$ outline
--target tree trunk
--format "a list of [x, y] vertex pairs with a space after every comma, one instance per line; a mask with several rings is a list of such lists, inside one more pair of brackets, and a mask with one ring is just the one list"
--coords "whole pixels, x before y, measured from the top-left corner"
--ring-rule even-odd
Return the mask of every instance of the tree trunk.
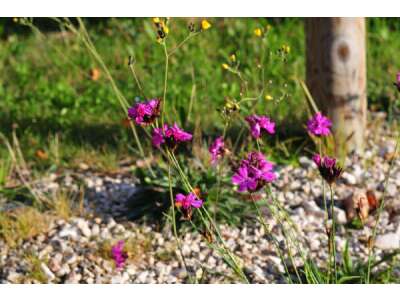
[[361, 154], [364, 146], [364, 135], [366, 123], [366, 55], [365, 18], [307, 18], [306, 23], [306, 41], [307, 85], [319, 109], [330, 117], [333, 123], [333, 130], [337, 150], [344, 150], [348, 152], [354, 150]]

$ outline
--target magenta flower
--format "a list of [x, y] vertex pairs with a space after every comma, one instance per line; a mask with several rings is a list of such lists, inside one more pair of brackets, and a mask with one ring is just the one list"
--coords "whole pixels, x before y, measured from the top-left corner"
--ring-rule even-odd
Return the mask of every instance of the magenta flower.
[[394, 82], [394, 84], [400, 93], [400, 73], [399, 71], [396, 75], [396, 82]]
[[212, 164], [216, 164], [217, 160], [224, 156], [225, 153], [224, 142], [222, 135], [221, 137], [218, 137], [209, 148], [209, 152], [211, 155], [211, 160]]
[[245, 120], [249, 123], [251, 134], [254, 138], [260, 138], [262, 131], [264, 131], [270, 134], [274, 134], [275, 132], [275, 123], [271, 121], [268, 117], [264, 116], [252, 115], [245, 118]]
[[203, 204], [203, 200], [199, 199], [198, 196], [193, 193], [189, 193], [189, 194], [185, 196], [185, 195], [180, 193], [176, 195], [175, 202], [175, 206], [179, 208], [181, 208], [183, 215], [184, 213], [184, 218], [190, 220], [192, 215], [192, 208], [200, 208]]
[[276, 179], [276, 175], [273, 171], [273, 164], [265, 159], [264, 155], [259, 152], [252, 152], [248, 154], [247, 159], [242, 160], [239, 167], [235, 173], [232, 178], [232, 183], [239, 186], [238, 190], [241, 192], [247, 191], [252, 192], [256, 191], [262, 188], [266, 184], [271, 182]]
[[330, 134], [330, 128], [332, 124], [330, 120], [319, 112], [318, 111], [307, 123], [307, 128], [310, 133], [316, 136], [326, 136]]
[[163, 128], [154, 128], [152, 135], [152, 143], [155, 147], [159, 148], [162, 144], [166, 144], [169, 148], [173, 150], [181, 143], [192, 139], [192, 135], [186, 132], [179, 128], [176, 122], [173, 126], [169, 126], [165, 123]]
[[112, 256], [116, 265], [117, 269], [119, 269], [123, 267], [128, 257], [127, 253], [123, 250], [124, 246], [124, 242], [123, 240], [119, 240], [117, 244], [112, 247]]
[[241, 192], [248, 191], [246, 190], [252, 191], [256, 190], [257, 186], [257, 180], [255, 177], [251, 177], [248, 171], [248, 167], [244, 166], [241, 166], [233, 176], [232, 179], [232, 183], [239, 186], [238, 190]]
[[329, 183], [327, 184], [331, 184], [339, 178], [342, 172], [343, 171], [341, 167], [337, 165], [337, 162], [335, 158], [332, 158], [328, 156], [322, 157], [318, 154], [313, 155], [313, 160], [316, 164], [322, 177]]
[[160, 107], [161, 101], [157, 99], [152, 99], [148, 101], [135, 104], [134, 106], [128, 109], [128, 117], [133, 120], [134, 120], [137, 125], [148, 125], [152, 123], [160, 114]]

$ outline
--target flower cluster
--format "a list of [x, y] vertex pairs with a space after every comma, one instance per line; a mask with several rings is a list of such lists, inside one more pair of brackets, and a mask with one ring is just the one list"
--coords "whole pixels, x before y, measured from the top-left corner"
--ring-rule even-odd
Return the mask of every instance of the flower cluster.
[[224, 156], [225, 152], [225, 149], [223, 137], [221, 136], [222, 137], [218, 137], [209, 148], [209, 152], [211, 155], [211, 160], [212, 164], [216, 164], [217, 161]]
[[160, 115], [160, 107], [161, 101], [157, 99], [151, 99], [151, 100], [144, 102], [138, 103], [128, 109], [128, 117], [133, 120], [134, 120], [137, 125], [148, 125], [153, 123], [156, 118]]
[[273, 164], [265, 159], [264, 155], [259, 152], [252, 152], [248, 154], [247, 159], [242, 160], [239, 167], [236, 172], [232, 178], [232, 183], [239, 186], [239, 191], [243, 192], [247, 191], [252, 192], [256, 191], [262, 188], [265, 184], [273, 181], [276, 179], [276, 175], [273, 171]]
[[124, 246], [124, 242], [123, 240], [119, 240], [117, 244], [112, 247], [112, 256], [114, 260], [116, 267], [119, 269], [123, 267], [128, 257], [127, 253], [123, 250]]
[[313, 155], [313, 160], [316, 164], [322, 177], [327, 181], [327, 183], [331, 185], [333, 182], [339, 178], [343, 170], [342, 169], [337, 163], [336, 159], [328, 156], [322, 157], [318, 154]]
[[175, 202], [175, 206], [179, 208], [181, 208], [181, 210], [184, 215], [185, 219], [191, 219], [192, 213], [192, 208], [200, 208], [203, 204], [203, 200], [199, 199], [197, 195], [193, 193], [188, 193], [190, 194], [186, 195], [180, 193], [176, 195]]
[[166, 124], [161, 128], [154, 128], [152, 135], [152, 144], [159, 149], [161, 145], [166, 144], [168, 148], [174, 150], [181, 142], [188, 141], [192, 139], [192, 134], [183, 131], [175, 122], [173, 126], [169, 126]]
[[262, 131], [264, 131], [270, 134], [274, 134], [275, 132], [275, 123], [271, 121], [268, 117], [264, 116], [259, 116], [254, 114], [245, 118], [245, 120], [249, 123], [251, 134], [254, 138], [260, 138]]
[[157, 29], [157, 41], [161, 43], [166, 37], [168, 35], [169, 31], [169, 29], [167, 25], [168, 21], [169, 18], [164, 18], [164, 20], [160, 19], [159, 17], [155, 17], [154, 19], [153, 17], [153, 22], [155, 25]]
[[326, 136], [330, 134], [330, 128], [332, 124], [330, 120], [319, 112], [318, 111], [307, 123], [307, 128], [310, 133], [316, 136]]

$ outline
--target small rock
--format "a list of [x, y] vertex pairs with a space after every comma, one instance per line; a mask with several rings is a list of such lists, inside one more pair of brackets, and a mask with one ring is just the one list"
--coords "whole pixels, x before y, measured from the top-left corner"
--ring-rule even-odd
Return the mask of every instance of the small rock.
[[311, 239], [309, 243], [310, 249], [312, 251], [316, 251], [320, 250], [321, 244], [319, 240], [317, 239]]
[[387, 186], [387, 190], [386, 190], [389, 196], [394, 197], [397, 195], [397, 189], [396, 184], [392, 183], [389, 183]]
[[124, 281], [121, 275], [118, 274], [118, 275], [113, 276], [111, 279], [111, 284], [123, 284], [124, 282]]
[[71, 253], [67, 255], [64, 258], [64, 262], [69, 265], [74, 264], [77, 260], [77, 255], [73, 254], [75, 253]]
[[378, 248], [384, 250], [389, 250], [396, 249], [400, 247], [400, 240], [399, 236], [395, 233], [386, 233], [388, 234], [379, 235], [376, 237], [374, 245]]
[[335, 218], [335, 222], [338, 224], [346, 224], [347, 222], [346, 214], [343, 210], [336, 207], [334, 209]]
[[70, 273], [71, 271], [70, 267], [68, 266], [70, 265], [65, 264], [63, 265], [62, 265], [60, 269], [56, 272], [57, 277], [62, 277]]
[[65, 251], [67, 247], [66, 243], [64, 241], [57, 238], [51, 240], [51, 244], [55, 251], [64, 252], [65, 252]]
[[71, 272], [68, 277], [66, 281], [64, 282], [67, 284], [78, 284], [82, 277], [80, 274], [73, 272]]
[[64, 238], [69, 238], [75, 241], [79, 239], [79, 235], [76, 229], [72, 228], [65, 228], [59, 232], [59, 237]]
[[91, 235], [94, 236], [98, 236], [100, 232], [100, 228], [98, 224], [94, 224], [91, 231]]
[[42, 271], [46, 276], [49, 282], [50, 281], [51, 281], [55, 279], [56, 278], [54, 274], [48, 267], [45, 263], [42, 262], [40, 266], [40, 267]]
[[81, 232], [84, 236], [89, 237], [91, 236], [91, 231], [86, 221], [82, 219], [79, 219], [78, 223], [77, 221], [77, 226]]
[[346, 183], [350, 185], [354, 185], [357, 184], [357, 180], [355, 176], [350, 173], [346, 172], [343, 172], [342, 177]]
[[108, 222], [107, 223], [107, 227], [109, 230], [113, 228], [113, 227], [117, 225], [117, 224], [113, 218], [109, 218]]
[[21, 274], [13, 271], [9, 273], [7, 277], [7, 280], [12, 283], [19, 283], [22, 278], [22, 274]]
[[148, 271], [144, 271], [140, 273], [137, 277], [138, 282], [143, 283], [145, 283], [148, 276]]
[[130, 265], [126, 267], [126, 272], [131, 276], [135, 275], [137, 272], [137, 270], [135, 266], [134, 265]]
[[396, 232], [379, 235], [376, 237], [374, 245], [378, 248], [383, 250], [387, 250], [398, 249], [400, 246], [400, 223], [397, 228]]
[[189, 245], [188, 244], [184, 244], [182, 247], [182, 254], [185, 256], [189, 256], [191, 252], [191, 249]]
[[313, 161], [307, 157], [305, 156], [301, 156], [299, 159], [299, 163], [302, 167], [307, 168], [313, 165]]

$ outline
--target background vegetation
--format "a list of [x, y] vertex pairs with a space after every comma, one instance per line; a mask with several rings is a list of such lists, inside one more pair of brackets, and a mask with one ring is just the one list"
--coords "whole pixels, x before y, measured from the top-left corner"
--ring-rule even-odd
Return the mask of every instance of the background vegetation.
[[[125, 116], [106, 78], [88, 52], [78, 39], [50, 19], [33, 19], [34, 28], [24, 25], [17, 19], [0, 19], [0, 30], [0, 127], [2, 132], [9, 136], [14, 128], [21, 142], [24, 155], [39, 169], [46, 169], [55, 164], [71, 166], [83, 161], [99, 168], [112, 169], [119, 158], [128, 155], [135, 155], [131, 133], [124, 120]], [[209, 19], [213, 27], [205, 33], [193, 38], [171, 57], [169, 82], [167, 98], [172, 103], [166, 115], [176, 117], [180, 123], [191, 129], [198, 126], [211, 135], [222, 130], [223, 122], [217, 110], [223, 106], [225, 99], [240, 99], [241, 81], [237, 75], [224, 69], [221, 64], [229, 62], [230, 54], [235, 54], [241, 74], [247, 82], [249, 96], [260, 98], [258, 110], [268, 112], [278, 123], [280, 132], [273, 148], [277, 159], [293, 161], [293, 152], [295, 156], [301, 151], [287, 151], [287, 147], [301, 147], [303, 129], [297, 125], [305, 118], [304, 96], [297, 80], [304, 79], [305, 57], [303, 20], [298, 18], [276, 19], [258, 19], [237, 18], [233, 19]], [[157, 45], [154, 28], [150, 19], [135, 18], [131, 19], [86, 19], [90, 36], [126, 98], [133, 103], [140, 94], [128, 66], [128, 56], [135, 56], [137, 73], [144, 84], [146, 97], [162, 97], [164, 70], [163, 49]], [[400, 63], [394, 59], [400, 46], [399, 23], [396, 19], [380, 19], [368, 19], [368, 92], [370, 110], [387, 110], [389, 120], [393, 120], [399, 109], [392, 84]], [[171, 49], [187, 36], [190, 19], [171, 19], [168, 43]], [[267, 35], [262, 39], [253, 33], [257, 27], [265, 31], [270, 27]], [[283, 45], [290, 46], [290, 52], [283, 56], [280, 50]], [[265, 100], [266, 95], [272, 96], [274, 100]], [[243, 105], [242, 109], [250, 109], [250, 105]], [[1, 148], [3, 158], [6, 150]]]

